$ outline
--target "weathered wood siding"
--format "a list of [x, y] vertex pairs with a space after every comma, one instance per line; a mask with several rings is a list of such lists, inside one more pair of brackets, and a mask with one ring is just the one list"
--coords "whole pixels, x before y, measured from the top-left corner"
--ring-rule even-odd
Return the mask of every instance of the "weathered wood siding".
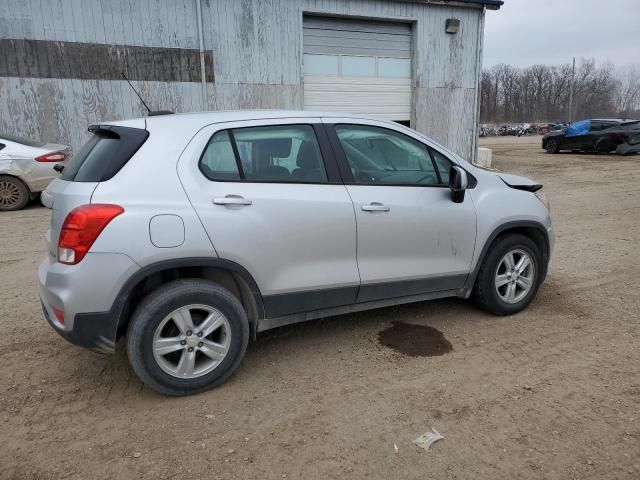
[[[202, 0], [204, 48], [213, 55], [213, 82], [207, 82], [204, 100], [199, 82], [132, 81], [153, 109], [170, 109], [177, 112], [220, 109], [271, 108], [301, 109], [303, 97], [302, 72], [302, 17], [304, 12], [378, 19], [391, 19], [412, 23], [413, 58], [413, 126], [469, 159], [473, 150], [476, 119], [476, 101], [482, 16], [479, 8], [410, 2], [401, 0]], [[99, 2], [80, 0], [5, 0], [0, 3], [0, 39], [27, 39], [170, 48], [199, 49], [196, 0], [114, 0]], [[0, 77], [0, 130], [46, 140], [71, 144], [76, 149], [84, 140], [87, 125], [95, 122], [143, 115], [145, 111], [126, 83], [120, 80], [99, 80], [15, 77]], [[446, 18], [460, 18], [461, 26], [458, 35], [445, 35], [444, 28]]]

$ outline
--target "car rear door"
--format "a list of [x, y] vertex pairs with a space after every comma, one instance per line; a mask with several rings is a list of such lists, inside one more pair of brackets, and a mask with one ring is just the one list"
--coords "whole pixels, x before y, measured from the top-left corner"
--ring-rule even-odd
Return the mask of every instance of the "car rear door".
[[386, 122], [362, 121], [345, 118], [325, 120], [349, 194], [353, 200], [356, 213], [358, 238], [357, 247], [358, 265], [362, 283], [358, 297], [359, 302], [457, 289], [462, 287], [470, 269], [475, 245], [476, 229], [476, 214], [470, 194], [461, 204], [452, 202], [448, 182], [448, 173], [452, 162], [444, 154], [399, 129], [395, 130]]
[[181, 156], [178, 166], [178, 173], [187, 194], [202, 222], [219, 257], [237, 263], [253, 276], [263, 296], [266, 313], [269, 318], [354, 303], [360, 282], [356, 258], [356, 229], [353, 204], [341, 179], [321, 122], [319, 118], [291, 118], [233, 122], [207, 126], [194, 137]]

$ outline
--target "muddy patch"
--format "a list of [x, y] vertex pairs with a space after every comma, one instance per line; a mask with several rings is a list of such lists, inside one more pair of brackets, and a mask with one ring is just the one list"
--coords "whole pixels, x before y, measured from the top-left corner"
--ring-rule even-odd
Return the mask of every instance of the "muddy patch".
[[438, 356], [443, 355], [453, 350], [451, 343], [443, 336], [442, 332], [430, 326], [409, 324], [402, 322], [393, 322], [392, 326], [380, 332], [378, 336], [380, 344], [412, 357]]

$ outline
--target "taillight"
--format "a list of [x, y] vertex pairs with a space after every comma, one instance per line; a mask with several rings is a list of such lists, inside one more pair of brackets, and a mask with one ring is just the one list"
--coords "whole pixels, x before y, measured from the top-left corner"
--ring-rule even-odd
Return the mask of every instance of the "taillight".
[[108, 224], [114, 218], [124, 212], [123, 208], [117, 205], [107, 204], [92, 204], [78, 207], [72, 210], [67, 216], [63, 224], [60, 234], [58, 244], [58, 262], [71, 265], [79, 263], [84, 257], [101, 232]]
[[64, 153], [62, 152], [51, 152], [53, 153], [44, 154], [37, 157], [35, 157], [35, 160], [39, 162], [59, 162], [64, 161], [66, 157]]
[[64, 312], [61, 310], [52, 307], [52, 309], [54, 313], [56, 318], [61, 325], [64, 325], [65, 321], [64, 316]]

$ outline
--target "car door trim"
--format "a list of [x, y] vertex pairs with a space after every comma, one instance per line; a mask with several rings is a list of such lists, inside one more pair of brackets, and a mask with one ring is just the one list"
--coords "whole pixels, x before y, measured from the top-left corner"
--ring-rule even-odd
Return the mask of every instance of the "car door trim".
[[351, 286], [286, 293], [264, 296], [263, 299], [266, 318], [277, 317], [320, 309], [337, 307], [355, 303], [358, 292], [359, 285], [353, 285]]
[[351, 305], [433, 293], [445, 291], [459, 291], [462, 287], [468, 273], [453, 275], [414, 279], [389, 282], [380, 282], [367, 284], [307, 291], [277, 294], [263, 297], [266, 318], [271, 319], [289, 315], [300, 314], [317, 310], [324, 310]]
[[283, 326], [331, 316], [341, 315], [391, 306], [451, 297], [461, 296], [461, 290], [444, 290], [435, 292], [391, 298], [366, 302], [356, 303], [330, 308], [326, 308], [276, 317], [270, 317], [265, 319], [259, 320], [257, 327], [257, 332], [262, 332], [271, 329]]
[[388, 282], [364, 284], [360, 286], [356, 302], [361, 303], [400, 297], [432, 293], [440, 291], [453, 290], [459, 289], [463, 286], [468, 274], [464, 274], [450, 275]]

